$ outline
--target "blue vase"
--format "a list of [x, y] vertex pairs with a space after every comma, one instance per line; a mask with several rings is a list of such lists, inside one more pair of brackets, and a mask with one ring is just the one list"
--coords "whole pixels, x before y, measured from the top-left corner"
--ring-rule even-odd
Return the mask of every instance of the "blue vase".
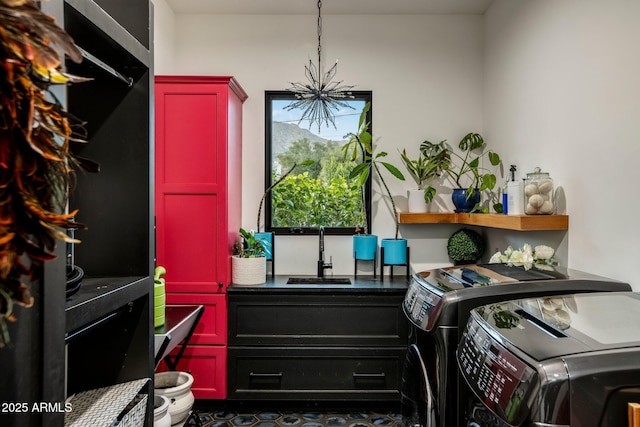
[[266, 243], [264, 246], [265, 250], [266, 260], [271, 261], [273, 254], [273, 232], [260, 232], [258, 233], [254, 233], [255, 238], [262, 241]]
[[452, 200], [455, 207], [455, 213], [463, 213], [470, 212], [480, 201], [480, 191], [476, 188], [471, 197], [467, 199], [466, 194], [467, 188], [457, 188], [453, 189], [452, 196]]
[[377, 249], [377, 235], [353, 235], [353, 248], [354, 258], [358, 260], [374, 260], [376, 255]]
[[381, 247], [384, 248], [384, 257], [382, 260], [382, 265], [407, 265], [407, 239], [393, 239], [389, 238], [387, 239], [381, 239]]

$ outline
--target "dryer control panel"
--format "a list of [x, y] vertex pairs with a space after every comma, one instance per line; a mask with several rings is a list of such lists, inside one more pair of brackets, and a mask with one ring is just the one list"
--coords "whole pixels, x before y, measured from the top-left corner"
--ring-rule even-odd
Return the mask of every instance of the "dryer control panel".
[[495, 340], [483, 329], [472, 315], [458, 347], [457, 359], [461, 374], [478, 399], [488, 408], [502, 419], [512, 425], [521, 425], [528, 413], [527, 403], [535, 386], [538, 375], [536, 371]]

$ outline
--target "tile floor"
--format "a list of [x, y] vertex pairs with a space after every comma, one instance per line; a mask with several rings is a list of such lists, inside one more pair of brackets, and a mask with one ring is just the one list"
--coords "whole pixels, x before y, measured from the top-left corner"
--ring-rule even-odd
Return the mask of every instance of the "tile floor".
[[[290, 411], [251, 411], [243, 410], [239, 411], [229, 410], [209, 411], [197, 410], [201, 427], [401, 427], [401, 417], [399, 413], [389, 412], [378, 413], [374, 411], [316, 411], [312, 410]], [[185, 427], [199, 426], [195, 419], [192, 417], [185, 422]]]

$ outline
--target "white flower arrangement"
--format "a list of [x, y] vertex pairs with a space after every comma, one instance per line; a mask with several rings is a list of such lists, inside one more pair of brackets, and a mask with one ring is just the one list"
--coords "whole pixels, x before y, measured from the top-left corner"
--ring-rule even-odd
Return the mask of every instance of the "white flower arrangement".
[[489, 263], [505, 263], [511, 266], [523, 266], [527, 271], [533, 266], [539, 269], [548, 270], [553, 270], [552, 265], [558, 265], [554, 257], [555, 249], [545, 245], [538, 245], [533, 250], [530, 244], [525, 243], [521, 249], [515, 250], [512, 246], [508, 246], [504, 253], [498, 251], [490, 258]]

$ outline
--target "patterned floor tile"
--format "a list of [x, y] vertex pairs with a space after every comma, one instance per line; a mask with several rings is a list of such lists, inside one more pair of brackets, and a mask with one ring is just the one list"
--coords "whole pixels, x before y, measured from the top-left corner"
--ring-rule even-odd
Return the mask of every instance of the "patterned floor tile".
[[[214, 411], [210, 412], [198, 412], [201, 427], [401, 427], [401, 416], [396, 413], [383, 414], [370, 412], [349, 412], [345, 413], [333, 412], [298, 412], [268, 411], [246, 412], [238, 413], [231, 411]], [[186, 426], [197, 425], [193, 419]]]

